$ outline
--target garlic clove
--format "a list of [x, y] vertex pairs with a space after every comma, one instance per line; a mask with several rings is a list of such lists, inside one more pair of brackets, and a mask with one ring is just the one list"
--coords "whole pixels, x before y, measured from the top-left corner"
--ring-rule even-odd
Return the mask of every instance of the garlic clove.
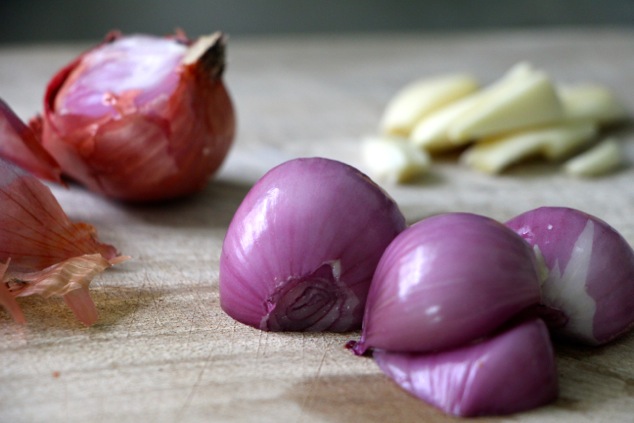
[[552, 402], [558, 396], [558, 382], [555, 355], [546, 326], [541, 320], [533, 319], [519, 324], [486, 340], [454, 349], [423, 354], [376, 351], [373, 356], [380, 369], [406, 391], [449, 414], [460, 416], [502, 415], [528, 410]]
[[564, 117], [563, 108], [557, 94], [554, 86], [546, 74], [525, 64], [520, 64], [511, 70], [500, 80], [483, 91], [479, 101], [459, 116], [452, 124], [448, 131], [449, 137], [457, 142], [462, 142], [528, 127], [547, 124], [559, 121]]
[[500, 173], [509, 166], [531, 157], [541, 155], [550, 160], [559, 160], [588, 145], [596, 135], [597, 127], [592, 122], [575, 122], [566, 123], [487, 138], [475, 144], [462, 154], [460, 161], [473, 168], [486, 173], [495, 174]]
[[388, 102], [380, 124], [381, 132], [389, 135], [408, 136], [413, 128], [420, 119], [431, 112], [477, 90], [479, 84], [472, 76], [463, 74], [454, 74], [428, 78], [424, 78], [409, 84], [403, 88]]
[[608, 88], [603, 86], [586, 84], [587, 85], [563, 86], [558, 88], [558, 94], [564, 107], [566, 120], [587, 120], [594, 121], [602, 125], [618, 122], [627, 118], [627, 111]]
[[395, 137], [380, 136], [368, 138], [363, 142], [362, 149], [362, 154], [364, 162], [368, 168], [368, 172], [378, 181], [389, 183], [404, 183], [424, 174], [429, 170], [431, 160], [427, 152], [418, 148], [410, 143], [407, 139]]
[[564, 163], [564, 169], [566, 173], [576, 176], [596, 176], [608, 173], [620, 167], [624, 162], [622, 149], [614, 138], [609, 138], [600, 142], [592, 148], [570, 159]]

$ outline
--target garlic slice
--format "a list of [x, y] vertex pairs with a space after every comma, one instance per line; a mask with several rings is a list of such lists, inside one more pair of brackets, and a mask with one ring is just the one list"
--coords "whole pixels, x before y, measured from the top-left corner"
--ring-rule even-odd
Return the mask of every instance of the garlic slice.
[[564, 107], [566, 120], [578, 120], [585, 119], [595, 121], [601, 124], [608, 124], [623, 120], [627, 117], [627, 112], [625, 108], [608, 88], [603, 86], [586, 84], [587, 85], [563, 86], [558, 88], [558, 93]]
[[454, 120], [448, 131], [449, 138], [460, 143], [488, 136], [495, 135], [528, 127], [550, 124], [562, 120], [564, 114], [562, 105], [559, 99], [554, 86], [546, 74], [533, 68], [528, 64], [520, 63], [507, 72], [498, 82], [490, 86], [481, 93], [480, 100]]
[[510, 165], [521, 161], [527, 158], [540, 155], [549, 160], [559, 160], [586, 146], [596, 136], [597, 126], [590, 122], [576, 122], [572, 123], [566, 123], [493, 137], [477, 143], [461, 155], [461, 161], [471, 167], [484, 172], [494, 174], [499, 173]]
[[388, 135], [408, 136], [416, 123], [426, 115], [454, 101], [475, 91], [479, 88], [479, 84], [472, 76], [464, 74], [453, 74], [420, 79], [405, 86], [388, 102], [380, 124], [381, 132]]
[[564, 165], [565, 172], [571, 175], [578, 176], [597, 176], [608, 173], [618, 168], [624, 163], [622, 150], [617, 141], [613, 138], [607, 138], [592, 148], [568, 160]]
[[434, 112], [419, 122], [413, 129], [410, 138], [413, 144], [430, 152], [437, 152], [450, 150], [456, 148], [457, 143], [449, 138], [448, 131], [451, 125], [456, 119], [480, 100], [480, 93], [474, 93]]
[[362, 147], [362, 151], [363, 159], [368, 168], [368, 172], [372, 174], [374, 178], [380, 181], [388, 183], [402, 183], [410, 181], [414, 178], [423, 175], [428, 171], [431, 161], [430, 156], [424, 151], [411, 144], [407, 139], [395, 137], [370, 137], [364, 140]]

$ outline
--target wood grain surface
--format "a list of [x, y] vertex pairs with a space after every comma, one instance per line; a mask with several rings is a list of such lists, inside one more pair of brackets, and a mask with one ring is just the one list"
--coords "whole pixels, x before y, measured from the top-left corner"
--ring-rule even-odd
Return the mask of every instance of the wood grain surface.
[[[408, 395], [382, 375], [371, 359], [355, 357], [342, 347], [348, 340], [357, 338], [359, 333], [339, 334], [263, 333], [235, 322], [220, 310], [218, 298], [218, 260], [224, 234], [234, 212], [251, 185], [272, 166], [293, 157], [318, 155], [340, 159], [363, 168], [359, 153], [360, 139], [375, 132], [385, 102], [404, 84], [419, 76], [458, 71], [472, 72], [484, 82], [493, 81], [517, 61], [530, 61], [560, 82], [598, 82], [613, 88], [630, 111], [634, 111], [634, 31], [623, 29], [554, 31], [319, 37], [230, 40], [227, 82], [237, 106], [239, 130], [236, 143], [219, 175], [203, 192], [193, 198], [158, 206], [131, 206], [111, 202], [76, 187], [52, 189], [71, 218], [95, 224], [103, 241], [111, 243], [134, 259], [102, 274], [93, 282], [92, 293], [101, 317], [95, 327], [83, 328], [60, 302], [31, 297], [20, 300], [30, 324], [14, 325], [2, 310], [0, 316], [0, 422], [92, 422], [441, 422], [454, 420]], [[503, 220], [540, 205], [564, 205], [579, 208], [605, 219], [634, 244], [634, 166], [598, 179], [577, 179], [565, 175], [558, 166], [533, 163], [517, 166], [498, 178], [468, 170], [449, 158], [436, 162], [430, 175], [410, 185], [384, 187], [399, 203], [409, 222], [443, 211], [471, 211]], [[594, 349], [557, 346], [561, 391], [559, 400], [550, 406], [508, 417], [479, 419], [486, 422], [634, 422], [634, 335], [629, 335], [605, 347]], [[52, 74], [86, 45], [6, 45], [0, 48], [0, 95], [25, 119], [39, 111], [45, 85]], [[615, 130], [630, 162], [634, 160], [634, 132], [628, 126]]]

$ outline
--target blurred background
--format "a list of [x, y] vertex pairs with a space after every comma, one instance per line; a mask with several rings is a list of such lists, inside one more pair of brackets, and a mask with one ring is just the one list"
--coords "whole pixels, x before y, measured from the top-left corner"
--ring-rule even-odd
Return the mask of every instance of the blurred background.
[[101, 39], [105, 33], [114, 28], [127, 32], [142, 32], [156, 34], [171, 33], [175, 27], [182, 27], [191, 37], [221, 29], [232, 37], [309, 33], [446, 31], [466, 31], [517, 28], [543, 28], [569, 26], [634, 26], [634, 0], [359, 0], [327, 0], [309, 1], [287, 0], [183, 0], [179, 1], [157, 0], [0, 0], [0, 43], [33, 43]]

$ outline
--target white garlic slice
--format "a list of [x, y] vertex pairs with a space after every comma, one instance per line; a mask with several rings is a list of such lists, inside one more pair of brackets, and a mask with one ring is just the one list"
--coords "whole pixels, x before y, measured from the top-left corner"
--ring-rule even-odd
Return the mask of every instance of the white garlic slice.
[[449, 138], [459, 143], [529, 127], [554, 123], [562, 120], [564, 116], [563, 108], [553, 84], [545, 73], [534, 69], [528, 65], [523, 63], [515, 66], [496, 83], [491, 85], [482, 92], [478, 101], [455, 119], [448, 131]]
[[424, 174], [428, 171], [431, 161], [430, 156], [424, 151], [416, 147], [403, 138], [382, 136], [369, 137], [364, 140], [362, 147], [362, 157], [368, 171], [375, 179], [379, 181], [393, 184], [398, 183], [404, 183]]
[[479, 93], [475, 93], [458, 100], [432, 113], [428, 116], [420, 121], [413, 129], [410, 136], [412, 143], [417, 146], [431, 152], [439, 152], [454, 149], [459, 143], [449, 138], [448, 131], [451, 125], [456, 119], [459, 116], [474, 105], [480, 98]]
[[622, 150], [619, 143], [613, 138], [609, 138], [600, 142], [592, 148], [570, 159], [564, 163], [564, 168], [565, 172], [571, 175], [584, 177], [589, 176], [597, 176], [608, 173], [622, 166], [624, 162]]
[[447, 75], [420, 79], [405, 86], [388, 102], [381, 120], [380, 128], [382, 133], [390, 135], [403, 136], [408, 136], [416, 123], [426, 115], [454, 101], [475, 91], [479, 88], [479, 84], [472, 76], [463, 74]]
[[534, 156], [542, 156], [549, 160], [558, 160], [570, 155], [588, 145], [596, 135], [598, 129], [594, 123], [582, 122], [565, 123], [488, 138], [475, 144], [461, 155], [461, 161], [467, 165], [483, 172], [494, 174], [499, 173], [512, 164]]
[[627, 117], [627, 111], [608, 88], [603, 86], [586, 84], [587, 85], [562, 86], [558, 88], [558, 93], [564, 107], [566, 120], [580, 120], [585, 119], [595, 121], [601, 124], [607, 124], [616, 122], [623, 120]]

